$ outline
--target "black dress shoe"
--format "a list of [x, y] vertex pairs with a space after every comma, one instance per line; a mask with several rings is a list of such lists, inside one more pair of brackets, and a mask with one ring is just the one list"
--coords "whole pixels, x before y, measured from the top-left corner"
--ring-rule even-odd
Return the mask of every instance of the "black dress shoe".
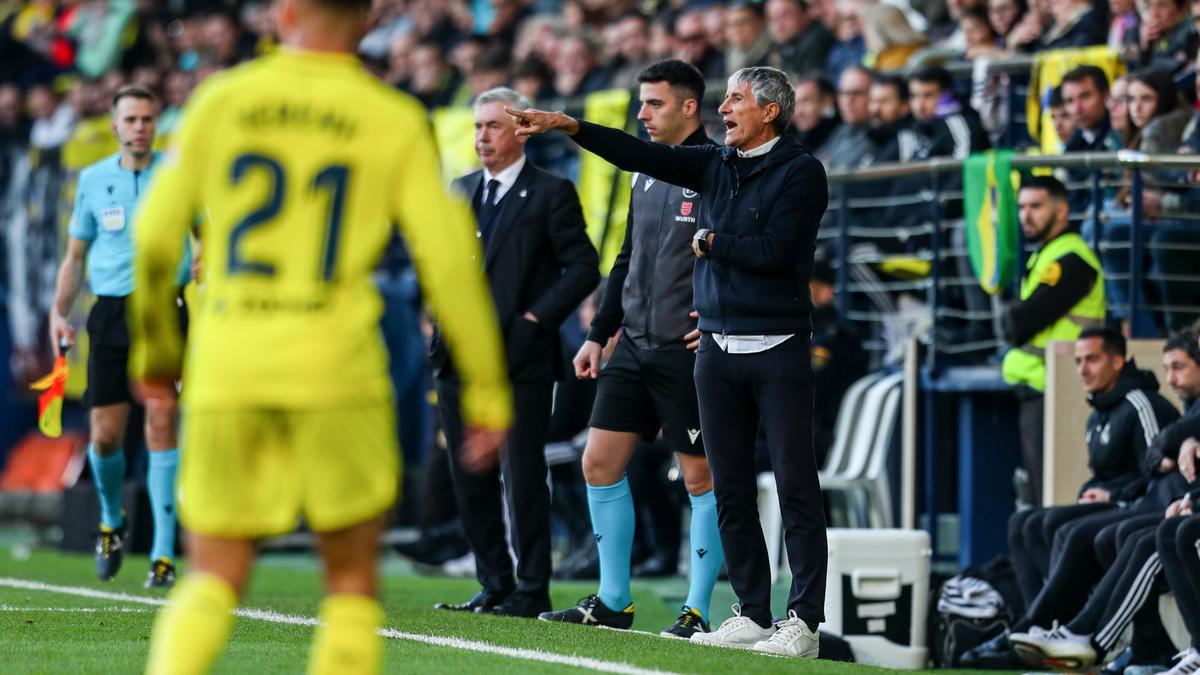
[[1010, 670], [1024, 668], [1024, 664], [1012, 648], [1008, 640], [1009, 634], [1007, 631], [965, 652], [961, 657], [958, 665], [968, 668]]
[[477, 610], [481, 612], [496, 615], [529, 618], [536, 618], [544, 612], [551, 612], [552, 606], [548, 596], [526, 592], [518, 591], [510, 595], [507, 599], [488, 610]]
[[435, 609], [465, 612], [490, 611], [508, 598], [512, 594], [505, 592], [495, 592], [488, 589], [481, 589], [476, 595], [464, 603], [459, 604], [439, 603], [435, 605]]

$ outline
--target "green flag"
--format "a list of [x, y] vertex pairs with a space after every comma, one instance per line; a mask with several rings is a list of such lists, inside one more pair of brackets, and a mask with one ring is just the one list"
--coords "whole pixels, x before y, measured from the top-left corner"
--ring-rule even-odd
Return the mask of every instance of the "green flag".
[[1015, 179], [1011, 166], [1012, 151], [1000, 150], [971, 155], [964, 165], [964, 223], [969, 259], [973, 270], [982, 288], [989, 294], [995, 295], [1012, 283], [1016, 272], [1019, 242], [1014, 183]]

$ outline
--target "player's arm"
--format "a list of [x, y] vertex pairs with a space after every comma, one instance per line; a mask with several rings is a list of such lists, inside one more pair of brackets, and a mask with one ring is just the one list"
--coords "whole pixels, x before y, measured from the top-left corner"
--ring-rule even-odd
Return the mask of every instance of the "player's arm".
[[60, 353], [60, 344], [64, 343], [69, 347], [74, 345], [74, 329], [69, 326], [67, 318], [82, 285], [84, 265], [90, 242], [69, 235], [67, 249], [58, 271], [54, 297], [49, 319], [50, 337], [56, 356]]
[[449, 195], [443, 186], [431, 136], [423, 125], [415, 123], [398, 160], [392, 211], [414, 263], [428, 307], [436, 318], [462, 382], [461, 409], [468, 427], [497, 430], [505, 429], [511, 424], [512, 406], [504, 355], [495, 311], [482, 269], [483, 252], [474, 233], [473, 219], [465, 203]]
[[559, 130], [568, 135], [581, 147], [601, 157], [624, 171], [639, 172], [671, 184], [704, 192], [703, 182], [708, 160], [712, 153], [718, 152], [717, 146], [708, 145], [688, 146], [673, 146], [645, 141], [619, 130], [572, 118], [560, 112], [548, 112], [535, 110], [519, 111], [506, 108], [517, 120], [517, 134], [526, 136]]
[[186, 109], [178, 133], [178, 141], [156, 176], [139, 209], [134, 228], [134, 291], [129, 302], [130, 350], [129, 371], [132, 378], [143, 383], [159, 385], [179, 379], [182, 369], [183, 345], [176, 306], [177, 276], [184, 249], [182, 245], [195, 221], [198, 205], [198, 176], [194, 174], [202, 161], [203, 141], [201, 130], [209, 97], [201, 97]]

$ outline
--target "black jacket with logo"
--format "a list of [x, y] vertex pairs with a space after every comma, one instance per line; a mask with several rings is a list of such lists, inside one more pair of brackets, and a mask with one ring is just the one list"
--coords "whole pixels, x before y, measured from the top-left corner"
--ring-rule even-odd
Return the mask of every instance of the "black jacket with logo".
[[[623, 245], [610, 272], [599, 309], [592, 322], [587, 339], [603, 344], [623, 325], [625, 336], [642, 350], [681, 350], [686, 348], [683, 338], [697, 323], [689, 314], [693, 308], [692, 276], [696, 258], [691, 249], [691, 243], [698, 226], [701, 204], [697, 193], [638, 173], [634, 178]], [[684, 141], [682, 145], [714, 145], [701, 127]]]
[[1162, 429], [1179, 419], [1179, 413], [1158, 391], [1158, 381], [1152, 372], [1138, 369], [1133, 359], [1128, 359], [1112, 391], [1088, 395], [1088, 402], [1094, 409], [1088, 419], [1086, 436], [1089, 464], [1093, 477], [1083, 486], [1083, 490], [1094, 487], [1104, 488], [1111, 493], [1113, 501], [1131, 501], [1145, 493], [1148, 479], [1143, 469], [1154, 441]]
[[812, 307], [808, 289], [818, 228], [828, 204], [828, 187], [823, 165], [787, 134], [749, 170], [739, 171], [737, 151], [732, 147], [706, 146], [670, 146], [642, 141], [626, 133], [580, 120], [580, 130], [573, 138], [579, 145], [627, 171], [636, 171], [700, 193], [702, 226], [715, 234], [708, 257], [697, 259], [694, 278], [694, 302], [700, 315], [699, 326], [705, 332], [736, 334], [786, 334], [810, 332]]

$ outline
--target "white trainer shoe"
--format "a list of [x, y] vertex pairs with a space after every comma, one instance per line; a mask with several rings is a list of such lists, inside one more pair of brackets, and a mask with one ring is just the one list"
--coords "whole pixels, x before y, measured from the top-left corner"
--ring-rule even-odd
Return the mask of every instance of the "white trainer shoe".
[[1054, 625], [1051, 630], [1032, 630], [1028, 633], [1015, 633], [1009, 636], [1010, 646], [1029, 667], [1073, 671], [1085, 671], [1091, 668], [1099, 656], [1091, 642], [1091, 635], [1074, 634], [1064, 626]]
[[1200, 653], [1194, 648], [1190, 648], [1181, 654], [1181, 659], [1174, 667], [1167, 671], [1167, 675], [1192, 675], [1200, 671]]
[[794, 610], [789, 610], [789, 617], [775, 624], [776, 632], [765, 640], [761, 641], [754, 645], [753, 650], [759, 652], [782, 656], [812, 659], [818, 658], [819, 652], [819, 632], [811, 630], [803, 620], [799, 619]]
[[725, 620], [715, 631], [704, 633], [699, 632], [692, 635], [690, 639], [691, 643], [721, 647], [743, 649], [752, 649], [757, 644], [771, 637], [776, 631], [775, 626], [763, 628], [750, 618], [740, 615], [740, 605], [736, 604], [732, 607], [735, 615]]

